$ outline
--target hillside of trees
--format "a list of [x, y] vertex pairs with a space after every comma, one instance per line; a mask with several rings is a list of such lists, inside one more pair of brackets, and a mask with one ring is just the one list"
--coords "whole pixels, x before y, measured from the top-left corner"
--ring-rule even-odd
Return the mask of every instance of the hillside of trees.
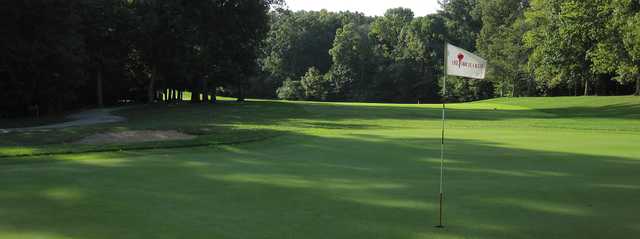
[[173, 101], [181, 99], [183, 91], [194, 92], [192, 102], [207, 101], [217, 88], [223, 86], [241, 94], [241, 89], [246, 87], [247, 79], [258, 71], [256, 62], [258, 50], [269, 29], [269, 11], [273, 4], [279, 4], [279, 0], [62, 0], [30, 0], [26, 1], [1, 1], [0, 6], [0, 89], [0, 117], [27, 116], [57, 112], [80, 107], [110, 105], [120, 102], [155, 102], [160, 100]]
[[282, 0], [31, 0], [26, 1], [3, 1], [0, 5], [0, 91], [0, 117], [31, 116], [63, 111], [81, 107], [110, 105], [126, 102], [172, 102], [182, 100], [184, 92], [192, 92], [191, 102], [215, 102], [213, 95], [231, 95], [242, 100], [247, 97], [299, 100], [391, 102], [437, 102], [442, 100], [443, 50], [445, 40], [488, 59], [488, 77], [484, 81], [448, 77], [446, 98], [450, 101], [468, 101], [495, 97], [640, 94], [640, 0], [440, 0], [442, 10], [426, 16], [417, 16], [408, 8], [389, 9], [384, 16], [372, 17], [352, 12], [306, 11], [294, 12], [284, 9]]
[[488, 60], [489, 70], [487, 80], [470, 80], [453, 77], [448, 77], [448, 100], [466, 101], [496, 97], [583, 95], [601, 95], [640, 94], [640, 0], [450, 0], [440, 2], [442, 11], [425, 16], [415, 16], [410, 9], [400, 8], [390, 9], [381, 17], [368, 17], [352, 12], [314, 12], [279, 10], [271, 12], [271, 26], [260, 59], [261, 75], [253, 80], [252, 96], [297, 100], [412, 102], [433, 102], [441, 100], [443, 45], [445, 41], [477, 53]]

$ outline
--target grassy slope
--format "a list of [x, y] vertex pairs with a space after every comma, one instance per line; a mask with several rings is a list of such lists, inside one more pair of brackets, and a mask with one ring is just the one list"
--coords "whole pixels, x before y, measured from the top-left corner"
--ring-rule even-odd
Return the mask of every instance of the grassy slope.
[[[0, 160], [0, 238], [276, 238], [622, 238], [640, 233], [639, 204], [634, 200], [640, 197], [640, 97], [578, 97], [574, 98], [543, 98], [499, 99], [466, 104], [448, 104], [447, 140], [446, 229], [433, 229], [437, 216], [440, 116], [440, 105], [404, 105], [254, 101], [243, 104], [228, 102], [215, 106], [157, 106], [121, 112], [131, 119], [128, 123], [43, 133], [31, 138], [20, 135], [3, 136], [0, 154], [9, 155], [14, 151], [54, 152], [78, 147], [57, 143], [55, 139], [73, 140], [91, 132], [131, 129], [178, 129], [203, 136], [194, 141], [161, 143], [166, 145], [217, 142], [276, 136], [271, 139], [246, 144], [191, 148], [64, 155], [32, 158], [5, 158]], [[91, 146], [95, 149], [114, 146]], [[119, 145], [125, 148], [137, 145]]]
[[[221, 98], [220, 104], [216, 105], [156, 105], [148, 106], [142, 105], [115, 113], [127, 117], [127, 122], [104, 124], [85, 127], [73, 127], [69, 128], [27, 132], [17, 132], [0, 135], [0, 157], [8, 157], [18, 155], [97, 151], [108, 151], [155, 147], [178, 147], [196, 145], [230, 143], [257, 140], [278, 135], [277, 132], [260, 130], [254, 127], [245, 127], [240, 130], [232, 125], [238, 122], [238, 117], [242, 117], [242, 123], [254, 122], [263, 115], [268, 114], [286, 117], [293, 114], [289, 108], [273, 106], [266, 112], [259, 112], [252, 110], [244, 110], [253, 107], [239, 104], [227, 98]], [[79, 145], [73, 143], [87, 136], [104, 132], [114, 132], [132, 130], [164, 130], [173, 129], [200, 136], [196, 139], [185, 141], [177, 141], [125, 144], [97, 145]]]

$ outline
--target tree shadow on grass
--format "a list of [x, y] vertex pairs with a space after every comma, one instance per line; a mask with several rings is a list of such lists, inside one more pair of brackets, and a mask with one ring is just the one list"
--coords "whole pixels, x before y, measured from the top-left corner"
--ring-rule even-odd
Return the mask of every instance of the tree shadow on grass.
[[439, 168], [439, 140], [427, 138], [402, 139], [362, 134], [353, 134], [338, 138], [293, 134], [279, 139], [241, 145], [53, 156], [46, 163], [29, 164], [30, 159], [16, 159], [0, 166], [0, 237], [62, 237], [95, 239], [118, 238], [619, 238], [640, 233], [636, 213], [640, 208], [632, 199], [640, 198], [637, 173], [640, 167], [637, 159], [541, 151], [511, 148], [484, 141], [450, 139], [448, 145], [445, 196], [446, 229], [436, 229]]
[[[294, 132], [304, 129], [391, 129], [391, 124], [381, 124], [379, 120], [401, 120], [406, 123], [427, 122], [432, 123], [441, 119], [441, 110], [437, 108], [395, 105], [359, 105], [312, 103], [303, 104], [277, 101], [251, 101], [243, 103], [222, 102], [216, 105], [153, 105], [142, 108], [124, 110], [116, 113], [127, 118], [128, 122], [84, 127], [76, 127], [40, 132], [29, 132], [0, 134], [0, 153], [7, 155], [15, 155], [14, 151], [34, 149], [44, 152], [48, 152], [60, 147], [76, 147], [61, 144], [74, 142], [84, 137], [97, 133], [127, 130], [173, 130], [210, 137], [221, 135], [228, 136], [227, 131], [239, 125], [247, 125], [252, 127], [283, 128]], [[497, 127], [504, 127], [503, 120], [519, 119], [523, 120], [511, 122], [509, 126], [519, 127], [552, 128], [573, 128], [640, 132], [639, 126], [630, 120], [639, 119], [640, 105], [618, 105], [598, 107], [583, 107], [525, 110], [502, 110], [489, 107], [470, 109], [448, 109], [446, 118], [465, 128], [471, 124], [475, 127], [491, 125]], [[592, 122], [588, 119], [610, 119], [617, 119], [610, 122], [596, 121]], [[396, 124], [395, 128], [403, 128], [402, 124]], [[580, 120], [580, 124], [576, 124], [576, 120]]]
[[[396, 120], [410, 120], [441, 119], [441, 111], [439, 107], [406, 106], [389, 104], [369, 105], [336, 104], [324, 103], [311, 103], [307, 104], [277, 101], [248, 101], [241, 104], [228, 102], [215, 105], [155, 105], [143, 110], [130, 110], [121, 112], [120, 115], [130, 118], [129, 124], [143, 124], [149, 126], [149, 123], [162, 125], [171, 123], [179, 125], [188, 120], [194, 124], [215, 122], [261, 124], [272, 124], [294, 119], [325, 121], [346, 120], [383, 120], [387, 119]], [[513, 119], [560, 119], [583, 118], [628, 118], [635, 119], [640, 110], [640, 105], [617, 105], [598, 107], [578, 107], [543, 109], [513, 109], [505, 110], [497, 106], [476, 107], [467, 109], [447, 108], [447, 118], [451, 120], [470, 120], [493, 121]], [[149, 122], [148, 115], [154, 115], [154, 122]]]
[[[613, 104], [602, 106], [592, 107], [588, 106], [574, 107], [523, 109], [505, 109], [498, 105], [476, 105], [467, 109], [454, 106], [447, 108], [448, 118], [456, 120], [496, 120], [519, 119], [560, 119], [593, 118], [640, 119], [640, 102], [637, 104]], [[328, 118], [345, 119], [411, 119], [422, 118], [427, 119], [432, 118], [439, 119], [441, 116], [441, 109], [439, 104], [437, 107], [431, 107], [416, 105], [403, 106], [400, 104], [396, 105], [392, 104], [368, 105], [332, 104], [304, 104], [303, 107], [309, 111], [314, 112], [322, 119]], [[255, 104], [272, 104], [276, 105], [281, 104], [292, 105], [292, 103], [269, 101], [254, 102]], [[305, 116], [314, 117], [312, 113]]]

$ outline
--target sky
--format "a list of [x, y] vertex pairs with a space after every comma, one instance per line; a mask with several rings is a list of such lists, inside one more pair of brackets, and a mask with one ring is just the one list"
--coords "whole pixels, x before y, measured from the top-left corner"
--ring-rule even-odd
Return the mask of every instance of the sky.
[[312, 10], [317, 11], [323, 9], [330, 11], [344, 11], [361, 12], [369, 16], [382, 16], [387, 9], [398, 7], [403, 7], [412, 9], [415, 16], [424, 16], [431, 13], [435, 13], [440, 8], [437, 0], [285, 0], [290, 9], [294, 11], [301, 10]]

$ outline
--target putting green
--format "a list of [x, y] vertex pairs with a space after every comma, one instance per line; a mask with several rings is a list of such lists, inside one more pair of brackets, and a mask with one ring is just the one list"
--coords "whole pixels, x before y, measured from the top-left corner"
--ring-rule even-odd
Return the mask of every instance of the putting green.
[[[215, 106], [189, 105], [144, 107], [118, 113], [129, 118], [129, 122], [48, 132], [0, 135], [0, 219], [0, 238], [279, 238], [629, 238], [640, 233], [640, 97], [562, 97], [548, 98], [498, 99], [473, 103], [448, 105], [445, 201], [445, 229], [432, 228], [437, 224], [440, 134], [440, 105], [422, 105], [254, 101], [239, 103], [224, 100]], [[177, 147], [152, 150], [130, 150], [148, 144], [80, 146], [67, 143], [96, 132], [139, 129], [174, 129], [198, 135], [198, 139], [152, 143], [153, 147]], [[70, 150], [74, 152], [85, 150], [124, 150], [99, 153], [79, 153], [32, 157], [11, 157], [17, 153], [62, 153]], [[186, 147], [204, 144], [211, 146]]]

